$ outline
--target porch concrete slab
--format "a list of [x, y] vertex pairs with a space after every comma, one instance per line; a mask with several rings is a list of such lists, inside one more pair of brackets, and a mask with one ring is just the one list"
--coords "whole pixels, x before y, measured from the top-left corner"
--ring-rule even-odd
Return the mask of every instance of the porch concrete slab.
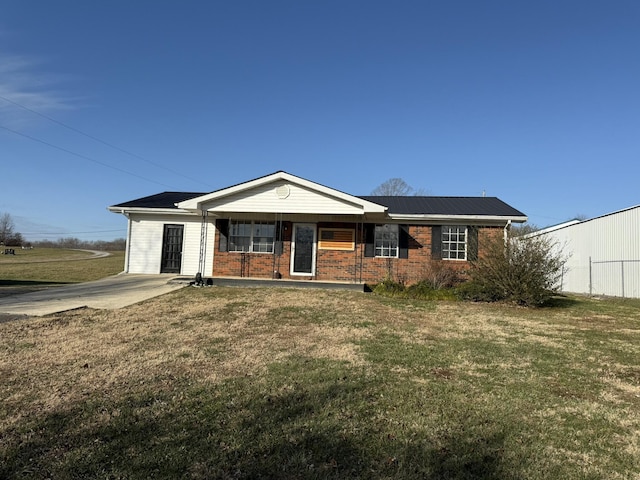
[[184, 287], [185, 283], [177, 283], [171, 282], [176, 275], [122, 274], [95, 281], [70, 285], [52, 287], [34, 292], [0, 297], [0, 317], [39, 316], [85, 307], [100, 309], [116, 309], [125, 307]]
[[366, 284], [362, 283], [344, 282], [331, 282], [312, 280], [267, 279], [261, 279], [241, 277], [209, 277], [204, 280], [209, 281], [214, 286], [252, 287], [300, 288], [331, 289], [351, 290], [363, 292], [367, 290]]

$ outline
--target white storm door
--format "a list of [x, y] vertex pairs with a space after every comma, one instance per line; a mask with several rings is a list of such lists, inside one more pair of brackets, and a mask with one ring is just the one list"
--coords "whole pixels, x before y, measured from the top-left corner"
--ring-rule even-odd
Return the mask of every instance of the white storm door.
[[290, 275], [311, 276], [315, 275], [316, 251], [316, 224], [293, 224], [293, 234], [291, 252], [290, 271]]

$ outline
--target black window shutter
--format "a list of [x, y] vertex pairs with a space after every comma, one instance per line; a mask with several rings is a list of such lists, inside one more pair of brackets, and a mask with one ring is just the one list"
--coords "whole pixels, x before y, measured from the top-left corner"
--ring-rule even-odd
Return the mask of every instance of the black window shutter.
[[367, 257], [374, 257], [375, 255], [374, 243], [375, 233], [375, 224], [364, 224], [364, 239], [365, 243], [364, 256]]
[[219, 252], [228, 252], [228, 238], [229, 220], [225, 219], [216, 219], [216, 229], [219, 235]]
[[431, 253], [432, 259], [442, 259], [442, 226], [432, 226], [432, 234]]
[[478, 261], [478, 226], [469, 226], [468, 229], [467, 259], [469, 261]]
[[409, 240], [408, 225], [399, 225], [399, 258], [408, 258], [408, 246]]

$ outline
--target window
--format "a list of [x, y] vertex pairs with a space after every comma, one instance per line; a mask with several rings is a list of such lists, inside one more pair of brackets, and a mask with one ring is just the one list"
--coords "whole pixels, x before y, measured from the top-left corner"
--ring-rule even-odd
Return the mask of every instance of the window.
[[251, 239], [251, 222], [243, 222], [230, 220], [229, 231], [229, 246], [228, 250], [231, 252], [246, 252], [250, 251]]
[[453, 260], [467, 260], [467, 228], [464, 226], [442, 226], [442, 259]]
[[384, 225], [375, 225], [375, 238], [374, 242], [375, 248], [375, 257], [398, 257], [398, 246], [399, 230], [398, 225], [393, 225], [388, 224]]
[[228, 251], [233, 252], [274, 253], [275, 228], [275, 223], [271, 222], [249, 221], [238, 221], [230, 220], [229, 225], [229, 244]]
[[253, 222], [253, 228], [252, 251], [259, 253], [274, 253], [275, 224], [272, 222]]
[[326, 250], [342, 250], [353, 251], [355, 247], [355, 230], [351, 229], [335, 228], [319, 228], [319, 235], [318, 248]]

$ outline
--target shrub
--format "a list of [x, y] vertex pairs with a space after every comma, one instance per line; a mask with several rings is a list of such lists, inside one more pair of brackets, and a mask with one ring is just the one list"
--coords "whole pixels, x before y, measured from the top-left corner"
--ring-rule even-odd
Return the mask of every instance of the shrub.
[[501, 238], [491, 239], [487, 245], [482, 256], [473, 263], [469, 273], [470, 281], [460, 286], [457, 290], [459, 298], [477, 301], [506, 301], [526, 306], [539, 306], [549, 300], [557, 291], [558, 280], [564, 260], [561, 255], [547, 240], [541, 237], [524, 237], [520, 238], [509, 238], [506, 242]]
[[448, 287], [434, 288], [433, 284], [428, 280], [423, 280], [406, 288], [404, 295], [405, 297], [410, 298], [430, 300], [456, 300], [456, 295], [454, 290]]
[[385, 296], [399, 296], [404, 292], [405, 288], [403, 284], [392, 280], [389, 277], [375, 286], [373, 290], [374, 293]]
[[451, 262], [449, 262], [438, 260], [431, 260], [423, 267], [422, 276], [423, 280], [419, 283], [427, 283], [431, 286], [433, 290], [437, 290], [445, 288], [451, 288], [461, 283], [460, 272], [452, 266]]
[[385, 279], [373, 288], [373, 293], [383, 296], [427, 300], [456, 300], [457, 298], [453, 289], [447, 288], [442, 288], [438, 289], [434, 288], [430, 282], [424, 280], [405, 288], [403, 283], [396, 282], [389, 279]]

